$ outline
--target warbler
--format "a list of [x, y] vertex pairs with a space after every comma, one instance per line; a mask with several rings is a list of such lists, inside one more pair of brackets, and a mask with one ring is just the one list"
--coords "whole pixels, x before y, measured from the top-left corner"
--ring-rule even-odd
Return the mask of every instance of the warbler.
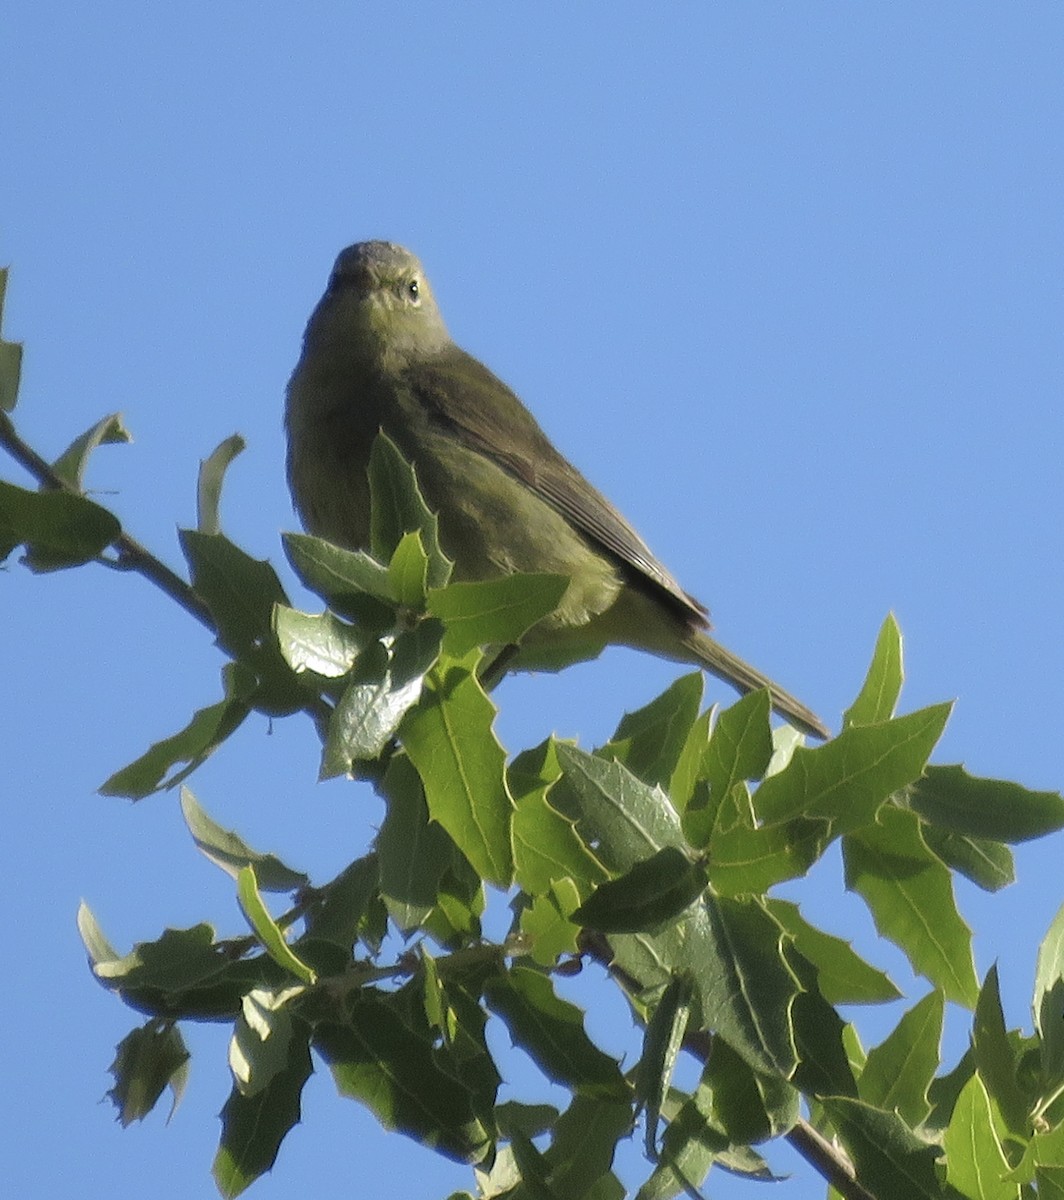
[[516, 572], [561, 574], [572, 580], [555, 611], [531, 629], [516, 652], [513, 667], [547, 666], [563, 655], [589, 657], [608, 644], [623, 644], [702, 667], [742, 692], [767, 687], [776, 711], [802, 731], [826, 739], [828, 728], [809, 708], [709, 636], [708, 610], [681, 586], [622, 515], [556, 449], [514, 392], [484, 365], [452, 341], [421, 264], [411, 252], [386, 241], [366, 241], [340, 252], [324, 293], [306, 327], [302, 353], [286, 391], [287, 475], [296, 510], [308, 532], [347, 548], [368, 549], [370, 524], [367, 467], [374, 439], [383, 430], [412, 465], [428, 505], [438, 514], [441, 546], [453, 563], [456, 580], [482, 580]]

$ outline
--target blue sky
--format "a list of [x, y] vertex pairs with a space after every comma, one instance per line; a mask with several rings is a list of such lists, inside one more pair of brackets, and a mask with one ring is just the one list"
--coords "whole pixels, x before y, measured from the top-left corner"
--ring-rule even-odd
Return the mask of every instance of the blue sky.
[[[533, 5], [23, 5], [5, 17], [0, 261], [11, 265], [4, 334], [26, 342], [18, 427], [50, 455], [102, 415], [121, 410], [136, 442], [100, 451], [88, 481], [147, 545], [177, 564], [176, 525], [194, 524], [196, 463], [237, 429], [250, 444], [231, 472], [222, 512], [230, 536], [276, 564], [303, 600], [279, 552], [278, 531], [295, 526], [283, 480], [282, 395], [308, 314], [342, 245], [373, 236], [403, 242], [422, 256], [454, 336], [516, 388], [557, 443], [619, 506], [691, 591], [710, 604], [719, 636], [834, 722], [859, 687], [880, 621], [893, 609], [907, 638], [906, 708], [959, 698], [937, 759], [1041, 788], [1059, 789], [1064, 565], [1061, 513], [1064, 231], [1064, 11], [1058, 3], [725, 3], [700, 6], [580, 5], [552, 17]], [[118, 946], [203, 919], [240, 929], [229, 880], [195, 853], [170, 794], [131, 807], [93, 792], [109, 774], [217, 697], [220, 656], [198, 626], [141, 581], [91, 569], [39, 579], [12, 564], [0, 577], [6, 831], [8, 982], [0, 1038], [11, 1194], [141, 1197], [147, 1179], [169, 1195], [211, 1195], [209, 1169], [227, 1085], [222, 1029], [195, 1030], [192, 1082], [178, 1115], [122, 1132], [101, 1100], [113, 1046], [135, 1019], [89, 977], [73, 922], [83, 896]], [[362, 850], [381, 814], [370, 792], [344, 781], [317, 786], [313, 733], [297, 721], [252, 721], [191, 783], [211, 814], [323, 880]], [[274, 1172], [250, 1193], [263, 1200], [312, 1184], [316, 1196], [442, 1197], [472, 1177], [378, 1127], [319, 1074]], [[502, 737], [515, 751], [554, 731], [592, 745], [675, 676], [678, 668], [624, 650], [559, 677], [516, 678], [500, 690]], [[981, 974], [997, 959], [1010, 1024], [1026, 1025], [1036, 946], [1064, 896], [1057, 841], [1020, 849], [1018, 884], [992, 899], [962, 887]], [[922, 994], [842, 889], [833, 860], [799, 894], [806, 909]], [[789, 1197], [822, 1196], [821, 1185], [783, 1149], [772, 1161], [802, 1177], [784, 1189]], [[630, 1043], [626, 1019], [595, 1013], [605, 1038]], [[714, 1197], [757, 1194], [714, 1178]]]

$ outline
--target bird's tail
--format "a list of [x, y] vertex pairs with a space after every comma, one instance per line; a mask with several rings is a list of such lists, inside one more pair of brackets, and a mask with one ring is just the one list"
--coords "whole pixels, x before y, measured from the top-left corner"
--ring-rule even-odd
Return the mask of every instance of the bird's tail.
[[769, 689], [773, 708], [781, 716], [802, 731], [815, 737], [827, 740], [831, 735], [829, 729], [809, 708], [749, 664], [723, 647], [702, 630], [692, 630], [683, 641], [706, 669], [743, 693], [762, 688]]

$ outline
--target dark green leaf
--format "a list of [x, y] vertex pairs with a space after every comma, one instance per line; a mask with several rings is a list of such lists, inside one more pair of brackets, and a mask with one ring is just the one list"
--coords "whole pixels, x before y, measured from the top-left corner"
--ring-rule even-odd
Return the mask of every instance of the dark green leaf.
[[755, 792], [755, 809], [761, 821], [776, 824], [802, 816], [829, 818], [839, 834], [869, 824], [881, 804], [894, 792], [918, 779], [947, 722], [951, 706], [945, 703], [876, 725], [852, 726], [832, 740], [814, 749], [798, 748], [788, 768], [764, 780]]
[[962, 765], [929, 766], [922, 777], [913, 784], [909, 797], [910, 806], [929, 823], [966, 835], [998, 842], [1015, 843], [1043, 836], [1064, 828], [1064, 796], [1056, 792], [1036, 792], [1010, 782], [975, 777], [968, 774]]
[[949, 867], [961, 873], [985, 891], [995, 892], [1012, 883], [1015, 879], [1013, 854], [1008, 847], [998, 842], [957, 834], [937, 826], [924, 824], [922, 828], [923, 839], [932, 853]]
[[896, 1027], [881, 1044], [870, 1050], [858, 1081], [860, 1098], [876, 1108], [898, 1112], [912, 1128], [919, 1127], [930, 1111], [927, 1093], [939, 1062], [944, 1006], [943, 995], [935, 990], [922, 999], [901, 1018]]
[[428, 611], [442, 620], [447, 628], [445, 643], [449, 653], [460, 658], [476, 647], [515, 644], [533, 625], [555, 610], [570, 581], [568, 577], [548, 574], [514, 574], [492, 580], [472, 582], [455, 582], [431, 591], [428, 596]]
[[1055, 1083], [1064, 1079], [1064, 906], [1055, 916], [1039, 949], [1032, 1006], [1037, 1030], [1041, 1037], [1041, 1062], [1047, 1082]]
[[1017, 1080], [1017, 1059], [1016, 1052], [1006, 1030], [1000, 995], [997, 968], [995, 964], [989, 970], [981, 988], [974, 1017], [972, 1043], [977, 1069], [1010, 1132], [1024, 1139], [1030, 1135], [1030, 1125], [1028, 1107]]
[[427, 506], [420, 492], [413, 468], [406, 462], [393, 442], [382, 432], [376, 437], [371, 452], [368, 470], [371, 501], [370, 528], [370, 552], [379, 562], [390, 561], [405, 534], [416, 532], [421, 535], [421, 544], [428, 559], [427, 576], [428, 586], [435, 588], [446, 584], [453, 566], [440, 549], [437, 517]]
[[304, 584], [341, 611], [347, 611], [347, 601], [364, 592], [387, 604], [396, 604], [397, 600], [388, 568], [361, 551], [351, 551], [306, 534], [286, 533], [282, 539], [289, 562]]
[[235, 1087], [222, 1111], [222, 1136], [213, 1167], [213, 1173], [219, 1191], [224, 1198], [235, 1197], [273, 1166], [282, 1141], [290, 1129], [299, 1122], [301, 1115], [301, 1092], [312, 1070], [309, 1048], [309, 1029], [301, 1022], [296, 1022], [288, 1044], [287, 1062], [262, 1089], [247, 1097]]
[[629, 933], [651, 931], [674, 919], [701, 895], [707, 884], [706, 870], [700, 862], [693, 862], [679, 847], [668, 846], [637, 863], [620, 877], [600, 884], [588, 899], [572, 914], [572, 920], [585, 927], [608, 933]]
[[859, 695], [844, 715], [843, 727], [875, 724], [886, 721], [893, 717], [904, 677], [901, 633], [893, 614], [889, 614], [880, 628], [871, 664]]
[[880, 812], [878, 822], [844, 839], [843, 848], [847, 887], [860, 894], [868, 905], [880, 933], [901, 947], [916, 971], [924, 975], [950, 999], [971, 1008], [979, 995], [971, 948], [971, 932], [957, 911], [950, 873], [925, 846], [915, 814], [887, 806]]
[[[13, 343], [0, 338], [0, 414], [13, 411], [16, 401], [20, 375], [22, 351], [22, 344]], [[8, 274], [7, 268], [1, 268], [0, 273], [0, 326], [2, 328], [3, 310]]]
[[877, 1109], [860, 1100], [844, 1097], [826, 1097], [821, 1101], [853, 1162], [861, 1184], [879, 1200], [944, 1200], [945, 1194], [936, 1174], [935, 1163], [938, 1152], [910, 1130], [899, 1115]]
[[611, 739], [597, 752], [601, 757], [614, 759], [622, 763], [636, 776], [648, 785], [667, 785], [675, 771], [699, 713], [704, 687], [702, 672], [695, 672], [678, 679], [663, 693], [641, 709], [624, 715]]
[[378, 894], [379, 884], [377, 856], [371, 853], [352, 862], [331, 882], [317, 891], [306, 913], [306, 937], [333, 943], [349, 952], [356, 939], [364, 940], [373, 950], [378, 947], [384, 935], [386, 919]]
[[451, 1069], [437, 1061], [431, 1029], [412, 1029], [403, 1016], [403, 1000], [365, 987], [350, 999], [345, 1021], [321, 1023], [316, 1029], [313, 1044], [329, 1065], [341, 1095], [361, 1100], [386, 1128], [396, 1129], [449, 1157], [464, 1162], [482, 1160], [491, 1148], [490, 1136], [478, 1116], [475, 1092]]
[[503, 1019], [515, 1043], [527, 1052], [551, 1080], [582, 1094], [605, 1100], [626, 1098], [629, 1091], [617, 1063], [594, 1044], [584, 1031], [582, 1010], [555, 995], [549, 976], [530, 968], [517, 966], [488, 981], [485, 990], [485, 999], [490, 1009]]
[[112, 414], [105, 417], [73, 441], [67, 449], [52, 465], [52, 470], [73, 489], [80, 492], [83, 487], [83, 475], [92, 452], [101, 444], [129, 443], [132, 438], [123, 425], [119, 414]]
[[901, 994], [891, 980], [882, 972], [868, 964], [854, 952], [850, 944], [811, 925], [802, 916], [797, 905], [785, 900], [770, 898], [764, 902], [768, 911], [791, 937], [800, 953], [816, 967], [818, 986], [825, 999], [832, 1004], [862, 1004], [881, 1003], [900, 998]]
[[550, 1167], [549, 1183], [560, 1198], [588, 1197], [592, 1200], [623, 1200], [624, 1189], [591, 1192], [592, 1188], [601, 1188], [604, 1180], [613, 1180], [610, 1171], [618, 1141], [630, 1134], [632, 1123], [631, 1102], [618, 1102], [577, 1094], [568, 1108], [556, 1122], [551, 1143], [544, 1156]]
[[172, 1088], [174, 1098], [171, 1115], [179, 1100], [187, 1074], [189, 1054], [179, 1029], [170, 1023], [152, 1020], [130, 1032], [117, 1046], [115, 1058], [109, 1069], [115, 1080], [115, 1085], [108, 1093], [118, 1112], [118, 1120], [125, 1127], [135, 1120], [142, 1120], [153, 1109], [167, 1086]]
[[688, 1195], [701, 1186], [717, 1155], [729, 1149], [729, 1137], [712, 1122], [711, 1089], [702, 1084], [682, 1105], [669, 1123], [663, 1136], [658, 1166], [637, 1193], [636, 1200], [670, 1200], [684, 1192]]
[[974, 1050], [970, 1046], [951, 1071], [937, 1077], [932, 1081], [928, 1089], [928, 1098], [931, 1105], [931, 1111], [926, 1121], [927, 1128], [934, 1130], [944, 1129], [948, 1125], [958, 1097], [962, 1089], [975, 1072]]
[[392, 918], [403, 932], [408, 932], [421, 923], [437, 902], [441, 880], [454, 856], [454, 844], [439, 824], [430, 820], [421, 780], [409, 760], [404, 755], [396, 755], [389, 764], [381, 787], [389, 806], [377, 840], [380, 865], [380, 888]]
[[691, 1014], [691, 1000], [693, 989], [690, 979], [684, 976], [677, 976], [670, 981], [651, 1014], [645, 1030], [642, 1053], [635, 1075], [636, 1103], [645, 1112], [645, 1152], [652, 1161], [657, 1161], [658, 1153], [657, 1127], [670, 1087], [677, 1059]]
[[197, 528], [200, 533], [208, 535], [220, 534], [221, 529], [219, 508], [222, 487], [226, 471], [231, 463], [246, 447], [245, 439], [237, 433], [223, 440], [207, 459], [200, 462], [197, 492]]
[[711, 1089], [714, 1124], [723, 1130], [734, 1145], [756, 1144], [786, 1131], [792, 1127], [798, 1116], [798, 1092], [778, 1075], [755, 1072], [726, 1042], [718, 1038], [714, 1042], [703, 1076], [703, 1083]]
[[120, 523], [112, 513], [84, 497], [57, 491], [31, 491], [0, 480], [0, 549], [5, 557], [16, 545], [25, 544], [27, 548], [27, 564], [32, 570], [40, 572], [79, 565], [97, 558], [121, 533]]
[[505, 888], [513, 877], [512, 802], [506, 783], [505, 754], [492, 729], [496, 710], [467, 666], [450, 664], [435, 667], [428, 677], [421, 703], [407, 714], [402, 731], [402, 741], [423, 782], [431, 817], [442, 825], [482, 878]]
[[846, 1044], [846, 1027], [836, 1011], [826, 1000], [819, 987], [816, 967], [791, 944], [785, 946], [786, 960], [800, 982], [802, 990], [796, 997], [791, 1012], [795, 1041], [799, 1062], [791, 1082], [806, 1095], [839, 1094], [857, 1096], [857, 1088]]
[[253, 865], [260, 886], [267, 891], [290, 892], [304, 886], [308, 881], [307, 876], [288, 867], [275, 856], [253, 850], [233, 831], [224, 829], [212, 820], [199, 804], [189, 789], [181, 788], [181, 812], [197, 846], [204, 855], [234, 878], [243, 866]]
[[[125, 797], [136, 800], [177, 785], [190, 775], [208, 756], [240, 726], [251, 710], [248, 701], [256, 680], [237, 664], [228, 664], [223, 673], [227, 696], [217, 704], [197, 711], [182, 731], [151, 746], [145, 754], [110, 777], [99, 789], [100, 794]], [[168, 775], [172, 768], [183, 763], [187, 765]]]

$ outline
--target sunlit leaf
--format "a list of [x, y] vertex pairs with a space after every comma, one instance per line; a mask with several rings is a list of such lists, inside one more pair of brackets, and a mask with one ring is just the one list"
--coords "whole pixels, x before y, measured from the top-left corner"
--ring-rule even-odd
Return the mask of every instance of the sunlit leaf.
[[871, 663], [860, 693], [843, 717], [843, 727], [874, 724], [888, 720], [893, 717], [904, 677], [901, 633], [893, 614], [889, 614], [880, 629]]
[[239, 434], [234, 434], [221, 442], [206, 460], [201, 461], [197, 489], [197, 528], [200, 533], [211, 535], [221, 533], [219, 506], [225, 473], [231, 463], [246, 447], [245, 439]]

